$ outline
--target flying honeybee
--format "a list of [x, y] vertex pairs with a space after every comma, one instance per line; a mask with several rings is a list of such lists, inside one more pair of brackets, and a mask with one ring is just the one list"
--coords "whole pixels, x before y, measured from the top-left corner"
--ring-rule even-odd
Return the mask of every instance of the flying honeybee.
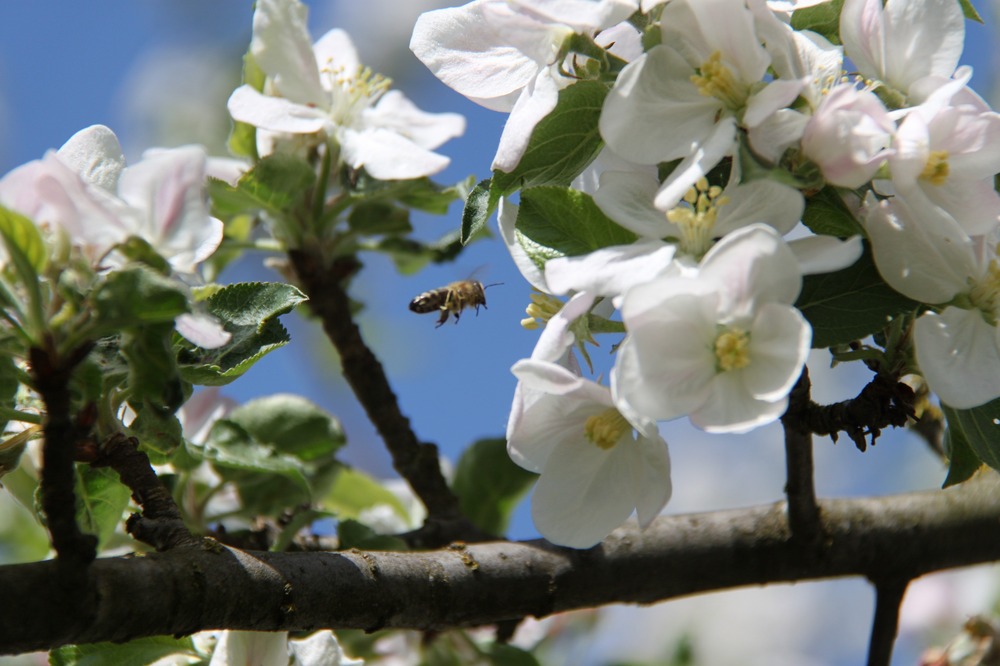
[[503, 283], [495, 283], [484, 286], [481, 282], [474, 280], [464, 280], [451, 283], [443, 287], [424, 292], [413, 299], [408, 306], [410, 310], [417, 313], [427, 313], [440, 311], [440, 317], [435, 327], [441, 327], [448, 319], [449, 315], [454, 315], [457, 324], [461, 313], [466, 307], [475, 307], [478, 316], [479, 306], [486, 308], [485, 289]]

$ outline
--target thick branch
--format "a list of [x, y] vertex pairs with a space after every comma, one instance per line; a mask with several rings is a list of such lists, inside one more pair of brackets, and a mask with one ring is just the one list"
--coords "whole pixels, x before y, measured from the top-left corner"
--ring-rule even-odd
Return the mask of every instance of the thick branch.
[[687, 595], [742, 586], [845, 576], [864, 576], [874, 581], [905, 580], [933, 571], [1000, 559], [1000, 482], [994, 475], [947, 490], [875, 499], [821, 501], [821, 526], [825, 539], [814, 549], [804, 549], [790, 536], [783, 503], [742, 510], [659, 518], [643, 533], [630, 526], [615, 531], [605, 542], [587, 552], [558, 548], [541, 541], [485, 543], [427, 552], [272, 553], [186, 548], [135, 558], [98, 559], [89, 570], [99, 592], [89, 625], [73, 630], [73, 619], [64, 613], [66, 594], [53, 580], [51, 562], [0, 567], [0, 589], [15, 602], [0, 608], [0, 652], [33, 650], [69, 642], [119, 641], [147, 635], [184, 634], [203, 629], [308, 630], [324, 627], [374, 630], [385, 627], [432, 629], [477, 625], [617, 602], [651, 603]]
[[789, 524], [793, 535], [804, 544], [814, 544], [820, 537], [819, 510], [815, 493], [812, 434], [809, 430], [805, 412], [809, 409], [811, 384], [807, 368], [805, 368], [790, 395], [788, 408], [781, 420], [784, 432], [787, 480], [785, 490], [788, 501]]
[[301, 286], [309, 297], [309, 305], [321, 320], [325, 332], [339, 353], [344, 376], [385, 442], [396, 470], [410, 485], [427, 508], [431, 528], [414, 537], [410, 542], [425, 546], [439, 546], [455, 539], [476, 540], [485, 536], [462, 518], [458, 502], [441, 473], [437, 447], [432, 444], [419, 442], [410, 425], [408, 418], [402, 413], [381, 364], [365, 343], [352, 316], [349, 298], [344, 288], [347, 279], [359, 266], [353, 258], [340, 258], [328, 266], [319, 253], [303, 249], [289, 251], [289, 257]]

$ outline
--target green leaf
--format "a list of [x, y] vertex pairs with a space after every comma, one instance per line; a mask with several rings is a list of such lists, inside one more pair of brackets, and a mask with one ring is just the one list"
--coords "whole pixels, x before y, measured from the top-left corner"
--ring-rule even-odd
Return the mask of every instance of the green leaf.
[[408, 208], [418, 210], [437, 215], [446, 215], [453, 202], [460, 199], [464, 200], [475, 183], [474, 176], [470, 177], [451, 186], [442, 186], [432, 181], [428, 178], [423, 178], [399, 181], [401, 190], [397, 195], [398, 201]]
[[493, 534], [500, 535], [506, 531], [511, 512], [533, 483], [537, 476], [516, 465], [507, 454], [505, 439], [480, 439], [464, 451], [458, 462], [452, 487], [459, 499], [463, 513], [480, 528]]
[[[949, 469], [942, 487], [946, 488], [963, 482], [968, 479], [981, 467], [983, 463], [973, 450], [967, 438], [965, 433], [961, 427], [950, 427], [945, 430], [944, 441], [944, 446], [949, 458]], [[956, 414], [952, 419], [956, 420], [959, 418]], [[946, 407], [945, 412], [950, 410]]]
[[354, 520], [343, 520], [338, 523], [337, 531], [340, 550], [354, 548], [365, 550], [403, 551], [408, 550], [405, 542], [395, 536], [379, 534], [364, 524]]
[[819, 33], [835, 45], [841, 44], [839, 33], [839, 19], [845, 0], [830, 0], [832, 1], [794, 11], [791, 18], [791, 25], [796, 31], [809, 30]]
[[238, 490], [247, 514], [275, 515], [287, 506], [294, 506], [311, 500], [312, 495], [305, 464], [293, 455], [282, 453], [276, 447], [258, 442], [238, 424], [221, 418], [213, 425], [204, 444], [191, 446], [191, 452], [211, 462], [215, 470], [226, 481], [234, 482]]
[[218, 349], [206, 350], [189, 346], [180, 353], [181, 377], [197, 385], [221, 385], [229, 383], [246, 372], [252, 365], [269, 352], [288, 343], [290, 337], [276, 317], [291, 311], [297, 305], [307, 299], [295, 286], [281, 283], [239, 283], [224, 287], [211, 296], [205, 303], [209, 313], [216, 317], [233, 337], [228, 344]]
[[495, 666], [540, 666], [540, 662], [533, 654], [529, 652], [509, 644], [494, 643], [490, 645], [488, 655], [489, 663]]
[[813, 327], [813, 348], [824, 348], [857, 340], [883, 329], [889, 320], [896, 315], [915, 310], [919, 304], [892, 290], [882, 279], [874, 264], [870, 250], [866, 244], [865, 252], [854, 265], [836, 272], [806, 276], [796, 305]]
[[[15, 400], [16, 394], [20, 385], [20, 375], [16, 364], [12, 358], [7, 356], [0, 356], [0, 406], [11, 410], [15, 407]], [[3, 433], [7, 423], [8, 422], [0, 416], [0, 433]]]
[[329, 458], [347, 442], [338, 420], [307, 399], [291, 394], [278, 394], [250, 401], [233, 411], [227, 418], [248, 432], [256, 441], [273, 446], [275, 450], [293, 455], [305, 462]]
[[128, 504], [131, 492], [119, 479], [117, 473], [108, 468], [95, 468], [88, 465], [77, 465], [76, 471], [77, 521], [81, 529], [98, 537], [99, 549], [109, 540], [122, 518], [122, 514]]
[[380, 505], [388, 505], [404, 521], [410, 521], [408, 513], [399, 498], [375, 479], [362, 471], [343, 466], [338, 472], [329, 490], [320, 503], [323, 507], [335, 512], [342, 518], [357, 518], [363, 510]]
[[92, 295], [92, 299], [99, 328], [99, 335], [113, 334], [123, 329], [152, 323], [171, 322], [180, 314], [187, 312], [189, 308], [187, 298], [179, 283], [145, 266], [137, 265], [113, 271], [99, 284]]
[[863, 229], [847, 207], [835, 188], [828, 186], [821, 191], [807, 199], [802, 221], [811, 230], [816, 234], [833, 236], [844, 238], [864, 233]]
[[486, 179], [479, 182], [468, 195], [463, 210], [461, 240], [463, 244], [467, 244], [480, 235], [487, 232], [487, 221], [495, 209], [501, 196], [498, 191], [492, 190], [492, 179]]
[[521, 191], [520, 206], [515, 227], [515, 236], [532, 260], [541, 268], [548, 259], [563, 256], [580, 256], [604, 247], [632, 244], [637, 238], [636, 234], [620, 226], [605, 215], [597, 206], [590, 195], [570, 188], [558, 187], [538, 187]]
[[398, 271], [404, 275], [413, 275], [431, 262], [436, 264], [454, 261], [462, 251], [463, 245], [459, 238], [459, 233], [456, 229], [436, 241], [429, 243], [425, 243], [408, 238], [396, 236], [390, 236], [382, 239], [368, 249], [386, 254], [392, 259]]
[[964, 16], [966, 19], [974, 21], [980, 24], [984, 24], [984, 21], [972, 4], [971, 0], [959, 0]]
[[361, 234], [371, 235], [376, 234], [410, 233], [412, 229], [409, 219], [409, 210], [383, 202], [374, 201], [372, 202], [363, 202], [353, 207], [348, 217], [348, 224], [351, 230]]
[[965, 443], [980, 460], [996, 470], [1000, 470], [1000, 398], [971, 409], [956, 409], [942, 404], [942, 408], [947, 420], [949, 440], [953, 446]]
[[164, 464], [171, 461], [174, 453], [184, 442], [181, 425], [175, 413], [171, 412], [167, 413], [152, 406], [144, 406], [129, 426], [129, 432], [139, 440], [140, 448], [147, 454], [152, 464]]
[[494, 171], [491, 186], [491, 199], [523, 188], [547, 185], [566, 186], [592, 162], [603, 146], [598, 123], [608, 88], [605, 84], [595, 81], [579, 81], [560, 91], [556, 107], [535, 126], [524, 154], [512, 173]]
[[198, 654], [190, 637], [180, 639], [167, 636], [158, 636], [130, 640], [125, 643], [113, 643], [109, 642], [75, 646], [71, 645], [58, 648], [49, 652], [49, 666], [145, 666], [163, 658], [173, 655], [185, 655], [197, 657]]
[[261, 159], [254, 168], [243, 175], [237, 185], [237, 189], [247, 197], [247, 201], [258, 207], [269, 211], [280, 217], [286, 216], [306, 201], [306, 196], [312, 189], [316, 180], [316, 175], [312, 167], [305, 161], [290, 154], [276, 153]]
[[46, 269], [48, 258], [46, 246], [39, 230], [31, 220], [24, 216], [8, 209], [0, 206], [0, 230], [8, 245], [13, 245], [18, 248], [35, 274], [41, 273]]
[[133, 407], [146, 403], [152, 408], [164, 410], [169, 413], [175, 412], [186, 399], [172, 342], [174, 335], [173, 322], [146, 326], [124, 331], [121, 338], [121, 354], [127, 360], [129, 371], [128, 378], [129, 402]]

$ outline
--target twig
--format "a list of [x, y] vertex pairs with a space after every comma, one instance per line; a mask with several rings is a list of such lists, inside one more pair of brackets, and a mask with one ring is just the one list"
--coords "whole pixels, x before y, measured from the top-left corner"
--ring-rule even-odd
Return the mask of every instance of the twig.
[[815, 544], [820, 535], [820, 514], [815, 494], [812, 437], [807, 424], [806, 411], [809, 407], [811, 385], [808, 369], [804, 367], [801, 376], [789, 396], [789, 405], [781, 420], [784, 432], [787, 479], [785, 489], [788, 500], [788, 518], [792, 536], [804, 544]]
[[17, 602], [0, 606], [0, 653], [41, 649], [65, 643], [127, 640], [142, 636], [189, 633], [207, 628], [294, 632], [322, 628], [406, 628], [432, 630], [492, 624], [513, 618], [537, 616], [612, 603], [651, 603], [705, 592], [773, 583], [859, 575], [875, 581], [913, 578], [934, 571], [1000, 560], [1000, 482], [992, 473], [948, 490], [866, 499], [825, 500], [820, 503], [824, 538], [817, 556], [791, 540], [784, 503], [722, 512], [659, 517], [644, 531], [629, 523], [592, 550], [580, 551], [555, 547], [543, 541], [485, 543], [425, 552], [272, 553], [186, 547], [139, 558], [98, 559], [89, 570], [100, 592], [88, 614], [94, 621], [74, 629], [65, 605], [70, 595], [53, 580], [53, 562], [0, 567], [0, 590]]
[[91, 347], [85, 346], [75, 350], [65, 358], [59, 358], [55, 352], [35, 347], [29, 350], [29, 356], [33, 385], [45, 404], [43, 462], [40, 478], [41, 502], [53, 546], [60, 561], [74, 572], [90, 563], [96, 556], [97, 539], [92, 535], [83, 533], [76, 522], [75, 471], [74, 465], [78, 445], [85, 438], [71, 418], [71, 400], [69, 383], [73, 370], [86, 356]]
[[899, 611], [909, 580], [892, 579], [875, 582], [876, 602], [868, 653], [867, 666], [889, 666], [893, 648], [898, 629]]
[[[865, 451], [869, 443], [873, 446], [884, 427], [901, 427], [907, 424], [908, 420], [915, 417], [913, 405], [915, 398], [912, 388], [893, 377], [882, 374], [877, 374], [855, 398], [830, 405], [821, 406], [810, 401], [803, 413], [809, 431], [818, 435], [829, 435], [836, 442], [838, 432], [846, 432], [859, 450]], [[866, 435], [871, 440], [866, 442]]]
[[153, 469], [146, 454], [138, 450], [136, 440], [119, 433], [109, 438], [102, 448], [98, 458], [91, 464], [95, 466], [109, 466], [117, 472], [123, 484], [130, 488], [133, 498], [143, 509], [142, 514], [131, 514], [126, 524], [127, 532], [137, 539], [155, 547], [159, 552], [180, 546], [197, 545], [201, 540], [190, 533], [183, 521], [181, 514], [172, 497]]
[[457, 540], [474, 541], [490, 538], [462, 516], [457, 498], [448, 486], [441, 472], [437, 448], [434, 444], [419, 442], [411, 427], [408, 419], [401, 411], [381, 364], [365, 343], [352, 316], [350, 302], [344, 286], [347, 281], [361, 266], [351, 257], [338, 258], [328, 265], [319, 252], [303, 249], [289, 251], [289, 258], [302, 288], [309, 297], [309, 305], [321, 320], [325, 332], [339, 353], [344, 376], [387, 446], [395, 469], [408, 483], [427, 508], [428, 518], [423, 528], [404, 536], [412, 546], [431, 547]]

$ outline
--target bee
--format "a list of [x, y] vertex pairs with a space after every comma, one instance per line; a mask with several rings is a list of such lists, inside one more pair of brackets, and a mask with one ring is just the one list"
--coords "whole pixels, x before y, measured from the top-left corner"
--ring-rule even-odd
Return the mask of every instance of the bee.
[[448, 319], [449, 315], [454, 315], [457, 324], [461, 313], [466, 307], [475, 307], [477, 315], [480, 307], [486, 308], [485, 289], [503, 283], [495, 283], [484, 286], [481, 282], [474, 280], [464, 280], [451, 283], [445, 286], [422, 293], [413, 299], [408, 306], [410, 310], [420, 314], [440, 311], [440, 317], [435, 328], [442, 326]]

